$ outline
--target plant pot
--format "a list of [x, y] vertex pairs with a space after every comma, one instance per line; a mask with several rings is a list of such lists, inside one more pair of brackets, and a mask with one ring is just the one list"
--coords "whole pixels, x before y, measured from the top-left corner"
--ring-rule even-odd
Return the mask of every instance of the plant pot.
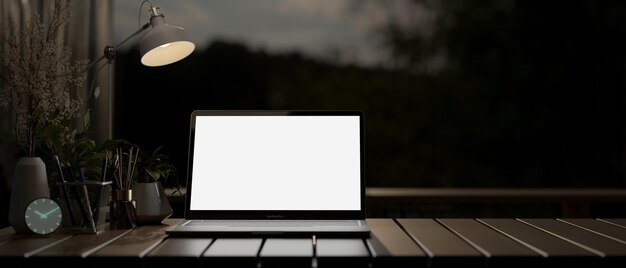
[[136, 202], [136, 219], [138, 225], [157, 225], [172, 215], [173, 211], [159, 181], [151, 183], [136, 183], [132, 190], [133, 192], [133, 198]]
[[34, 199], [42, 197], [50, 197], [45, 163], [38, 157], [23, 157], [16, 163], [14, 180], [11, 192], [11, 196], [9, 208], [9, 222], [14, 229], [16, 233], [31, 233], [25, 223], [24, 214], [27, 205]]

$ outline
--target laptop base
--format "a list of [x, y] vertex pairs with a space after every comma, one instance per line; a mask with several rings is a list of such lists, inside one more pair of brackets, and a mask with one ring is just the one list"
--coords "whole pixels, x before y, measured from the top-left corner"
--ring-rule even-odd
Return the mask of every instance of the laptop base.
[[[298, 225], [290, 226], [289, 221], [267, 221], [263, 224], [256, 225], [248, 220], [238, 221], [239, 220], [221, 221], [201, 220], [197, 221], [193, 220], [189, 220], [165, 230], [169, 236], [186, 237], [298, 237], [309, 238], [313, 236], [320, 237], [345, 238], [365, 238], [369, 237], [370, 231], [364, 220], [358, 220], [350, 221], [340, 220], [335, 223], [331, 221], [307, 221], [305, 220], [293, 221], [293, 223]], [[258, 223], [263, 221], [254, 221]]]

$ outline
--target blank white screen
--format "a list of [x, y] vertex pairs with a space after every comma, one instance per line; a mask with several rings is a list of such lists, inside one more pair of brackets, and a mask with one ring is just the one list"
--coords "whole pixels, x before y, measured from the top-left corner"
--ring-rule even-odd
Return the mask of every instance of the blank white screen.
[[360, 210], [360, 129], [359, 116], [196, 116], [190, 209], [195, 210]]

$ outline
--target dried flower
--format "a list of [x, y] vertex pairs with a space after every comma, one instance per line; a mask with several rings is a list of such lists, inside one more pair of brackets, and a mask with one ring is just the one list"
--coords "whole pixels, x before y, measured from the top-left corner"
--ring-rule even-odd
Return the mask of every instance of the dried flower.
[[[9, 28], [0, 28], [0, 85], [0, 107], [6, 112], [7, 120], [11, 122], [16, 140], [28, 157], [35, 156], [36, 148], [44, 137], [44, 129], [52, 125], [61, 125], [79, 116], [79, 110], [82, 104], [77, 94], [71, 94], [71, 90], [77, 90], [85, 83], [86, 75], [83, 69], [87, 61], [70, 62], [72, 50], [57, 39], [57, 34], [69, 21], [71, 15], [69, 3], [62, 1], [56, 1], [54, 7], [50, 12], [48, 23], [43, 23], [39, 15], [34, 11], [32, 16], [20, 30], [11, 19]], [[71, 128], [64, 127], [64, 136], [68, 139], [72, 139]]]

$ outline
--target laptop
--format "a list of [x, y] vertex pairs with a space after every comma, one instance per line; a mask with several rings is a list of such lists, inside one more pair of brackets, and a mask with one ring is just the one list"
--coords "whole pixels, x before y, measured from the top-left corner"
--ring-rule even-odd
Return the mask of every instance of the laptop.
[[185, 218], [183, 222], [165, 231], [172, 236], [310, 236], [357, 237], [369, 236], [369, 228], [365, 221], [365, 186], [364, 165], [363, 114], [359, 111], [232, 111], [198, 110], [191, 114]]

